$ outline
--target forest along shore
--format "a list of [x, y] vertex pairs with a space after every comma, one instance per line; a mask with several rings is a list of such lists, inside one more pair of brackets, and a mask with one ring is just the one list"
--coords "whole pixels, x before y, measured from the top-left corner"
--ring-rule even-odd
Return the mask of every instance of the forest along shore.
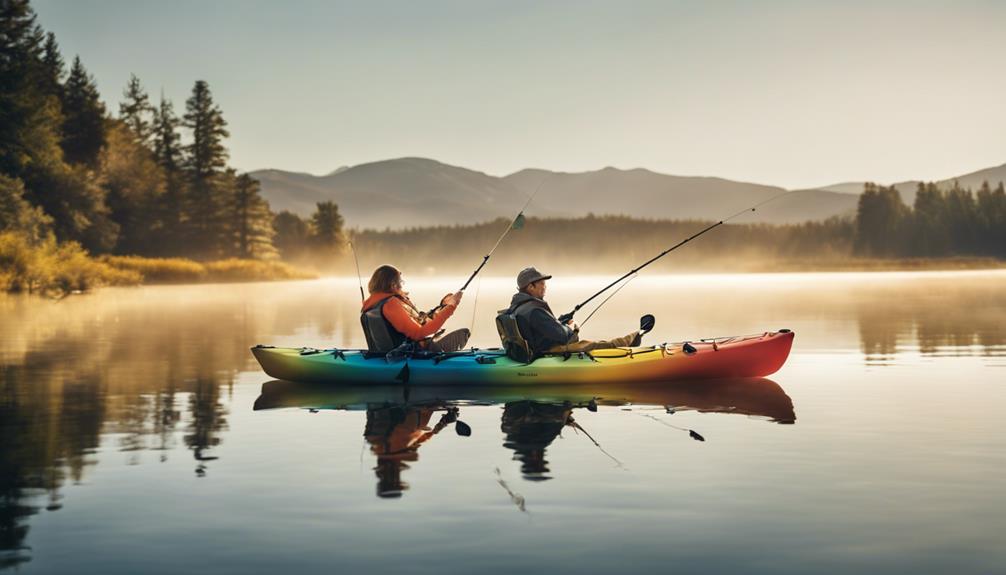
[[[173, 103], [163, 97], [154, 105], [136, 76], [129, 77], [116, 115], [100, 99], [96, 82], [78, 56], [67, 66], [54, 34], [44, 32], [27, 0], [5, 3], [0, 19], [4, 47], [0, 65], [0, 99], [3, 103], [3, 119], [0, 123], [0, 292], [60, 293], [98, 286], [163, 281], [286, 279], [311, 275], [284, 264], [275, 240], [274, 215], [260, 194], [258, 181], [229, 166], [227, 123], [206, 81], [196, 80], [182, 114], [176, 114]], [[341, 232], [342, 220], [334, 203], [322, 203], [305, 233], [297, 236], [298, 248], [322, 258], [339, 253], [345, 242]]]
[[[381, 263], [394, 263], [411, 273], [452, 273], [475, 265], [507, 225], [508, 220], [394, 230], [348, 230], [335, 201], [320, 201], [311, 215], [272, 211], [256, 179], [229, 166], [227, 122], [206, 81], [196, 80], [180, 116], [165, 97], [154, 105], [136, 75], [128, 79], [116, 115], [100, 100], [96, 82], [78, 56], [68, 68], [53, 33], [44, 32], [27, 0], [19, 0], [0, 14], [5, 47], [0, 63], [0, 100], [5, 104], [0, 129], [0, 292], [59, 294], [105, 285], [129, 285], [154, 282], [253, 281], [312, 277], [320, 273], [355, 273], [347, 249], [350, 238], [357, 249], [364, 272]], [[653, 271], [785, 271], [995, 268], [1006, 263], [1006, 190], [986, 182], [975, 191], [951, 184], [920, 183], [911, 206], [905, 204], [897, 188], [865, 184], [855, 212], [825, 220], [783, 225], [730, 223], [656, 264]], [[491, 265], [495, 273], [506, 274], [529, 265], [566, 273], [615, 273], [641, 262], [710, 224], [706, 221], [660, 220], [591, 215], [577, 218], [528, 218], [526, 228], [509, 236]], [[618, 190], [631, 202], [633, 190]]]

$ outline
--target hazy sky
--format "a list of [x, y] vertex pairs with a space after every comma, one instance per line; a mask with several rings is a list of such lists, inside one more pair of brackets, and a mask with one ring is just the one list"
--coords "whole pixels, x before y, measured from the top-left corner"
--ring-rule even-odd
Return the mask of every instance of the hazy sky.
[[276, 168], [322, 174], [341, 166], [401, 156], [423, 156], [499, 175], [527, 167], [574, 171], [642, 167], [680, 175], [711, 175], [791, 187], [815, 186], [849, 180], [939, 179], [1006, 162], [1006, 1], [827, 1], [671, 2], [422, 1], [296, 2], [259, 1], [34, 0], [41, 24], [56, 34], [68, 62], [79, 53], [114, 111], [130, 72], [136, 73], [154, 96], [163, 90], [181, 112], [194, 79], [207, 80], [230, 125], [232, 163], [240, 169]]

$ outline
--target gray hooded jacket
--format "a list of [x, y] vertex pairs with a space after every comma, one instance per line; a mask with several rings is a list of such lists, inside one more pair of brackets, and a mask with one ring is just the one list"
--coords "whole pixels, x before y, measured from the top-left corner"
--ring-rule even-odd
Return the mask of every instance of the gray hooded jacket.
[[543, 354], [549, 349], [555, 346], [568, 344], [578, 341], [578, 336], [571, 328], [560, 323], [556, 318], [547, 303], [524, 292], [518, 292], [512, 298], [510, 306], [505, 312], [516, 315], [518, 327], [522, 335], [527, 341], [535, 355]]

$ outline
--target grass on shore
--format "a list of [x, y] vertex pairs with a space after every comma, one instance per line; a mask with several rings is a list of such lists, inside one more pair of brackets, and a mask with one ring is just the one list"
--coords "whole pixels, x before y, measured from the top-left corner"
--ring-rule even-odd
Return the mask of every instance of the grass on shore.
[[139, 273], [143, 279], [143, 283], [177, 283], [271, 281], [314, 278], [313, 274], [306, 273], [282, 262], [272, 261], [247, 260], [234, 258], [203, 263], [181, 258], [148, 258], [137, 256], [102, 256], [99, 260], [116, 269]]
[[80, 246], [74, 242], [58, 243], [52, 238], [34, 243], [22, 235], [4, 231], [0, 235], [0, 292], [19, 292], [58, 296], [102, 286], [174, 283], [264, 281], [303, 279], [316, 277], [282, 262], [230, 259], [203, 263], [181, 258], [147, 258], [136, 256], [102, 256], [94, 259]]
[[47, 295], [60, 295], [89, 289], [94, 286], [111, 285], [134, 285], [142, 282], [142, 275], [130, 270], [118, 269], [89, 257], [86, 251], [74, 242], [59, 244], [51, 237], [34, 245], [21, 235], [7, 232], [0, 234], [0, 292], [23, 292]]

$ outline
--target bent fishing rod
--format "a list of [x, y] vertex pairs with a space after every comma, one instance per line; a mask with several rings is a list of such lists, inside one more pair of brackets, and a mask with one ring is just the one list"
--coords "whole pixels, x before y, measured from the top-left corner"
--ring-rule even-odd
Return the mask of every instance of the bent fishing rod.
[[539, 183], [534, 192], [527, 200], [513, 219], [510, 224], [496, 242], [490, 251], [484, 257], [482, 261], [479, 265], [472, 273], [459, 291], [463, 292], [484, 267], [503, 240], [507, 236], [511, 230], [522, 228], [525, 220], [524, 211], [528, 206], [540, 190], [547, 177], [544, 177]]
[[[573, 310], [558, 317], [559, 323], [566, 323], [572, 320], [575, 314], [584, 306], [605, 292], [631, 276], [638, 274], [638, 272], [661, 258], [708, 232], [742, 215], [755, 211], [762, 206], [795, 191], [791, 190], [768, 199], [722, 220], [716, 222], [688, 237], [631, 270], [575, 306]], [[595, 312], [612, 297], [608, 296], [594, 311]], [[619, 290], [625, 285], [624, 283]]]
[[[546, 176], [541, 180], [533, 193], [528, 198], [506, 229], [500, 236], [489, 252], [484, 256], [482, 261], [459, 290], [459, 292], [464, 292], [475, 278], [485, 266], [493, 254], [511, 230], [522, 228], [525, 220], [524, 211], [530, 204], [542, 187], [545, 181], [549, 178]], [[430, 316], [445, 306], [441, 303], [426, 313]], [[476, 301], [479, 294], [476, 292]], [[473, 316], [473, 326], [474, 324], [474, 314]]]

